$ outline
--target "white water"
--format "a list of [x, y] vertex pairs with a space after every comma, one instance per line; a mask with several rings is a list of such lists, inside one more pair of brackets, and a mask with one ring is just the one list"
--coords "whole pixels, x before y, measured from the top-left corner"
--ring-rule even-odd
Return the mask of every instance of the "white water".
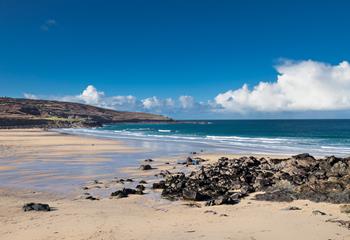
[[320, 139], [286, 138], [243, 137], [235, 136], [197, 136], [175, 135], [170, 133], [170, 130], [163, 129], [157, 130], [163, 134], [161, 135], [151, 134], [142, 132], [145, 129], [139, 129], [140, 131], [117, 130], [81, 129], [60, 129], [56, 131], [74, 134], [92, 136], [102, 138], [117, 139], [122, 140], [133, 145], [141, 145], [145, 143], [150, 143], [157, 149], [161, 149], [162, 144], [167, 143], [169, 148], [174, 147], [174, 152], [178, 152], [178, 145], [186, 145], [186, 150], [193, 151], [198, 151], [203, 148], [206, 151], [240, 153], [262, 153], [285, 154], [294, 154], [306, 152], [319, 156], [333, 155], [340, 156], [345, 156], [350, 155], [350, 147], [324, 145]]

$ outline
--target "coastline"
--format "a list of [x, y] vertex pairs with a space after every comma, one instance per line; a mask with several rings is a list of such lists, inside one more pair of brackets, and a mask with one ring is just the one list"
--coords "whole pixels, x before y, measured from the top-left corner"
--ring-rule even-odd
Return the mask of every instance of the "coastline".
[[[1, 239], [118, 239], [122, 236], [126, 239], [253, 239], [348, 239], [350, 235], [349, 230], [334, 223], [325, 221], [329, 219], [349, 219], [347, 215], [339, 211], [339, 204], [317, 203], [305, 200], [299, 200], [288, 203], [257, 201], [253, 199], [253, 195], [243, 199], [238, 205], [224, 205], [207, 207], [191, 205], [186, 201], [171, 202], [157, 197], [153, 198], [147, 195], [132, 195], [127, 198], [121, 199], [102, 198], [98, 201], [92, 201], [77, 197], [78, 192], [69, 196], [42, 191], [34, 190], [29, 187], [22, 190], [10, 187], [0, 187], [0, 235]], [[138, 151], [143, 154], [141, 149], [134, 149], [117, 141], [69, 135], [33, 129], [29, 130], [0, 130], [1, 162], [0, 172], [3, 176], [7, 172], [15, 171], [18, 164], [30, 168], [32, 163], [37, 161], [45, 166], [49, 162], [57, 162], [68, 167], [76, 165], [80, 167], [87, 165], [93, 168], [101, 163], [107, 163], [113, 159], [115, 154], [134, 153]], [[177, 157], [159, 156], [152, 165], [158, 168], [147, 172], [140, 171], [137, 166], [132, 166], [122, 169], [134, 178], [142, 178], [153, 175], [164, 169], [170, 169], [177, 164], [167, 166], [164, 162], [175, 162]], [[39, 212], [23, 212], [21, 208], [23, 204], [31, 201], [49, 203], [55, 211], [45, 213]], [[43, 174], [39, 180], [44, 181], [54, 176], [54, 181], [62, 181], [70, 176], [58, 176], [50, 171], [48, 176]], [[216, 161], [221, 154], [202, 153], [197, 156], [208, 159], [208, 163]], [[301, 211], [290, 211], [282, 210], [291, 206], [299, 207]], [[325, 216], [312, 214], [316, 209], [325, 212]], [[91, 181], [98, 176], [87, 175], [86, 181]], [[100, 176], [107, 179], [112, 176]], [[242, 155], [229, 155], [238, 157]], [[10, 161], [15, 161], [14, 166]], [[139, 164], [138, 159], [135, 163]]]

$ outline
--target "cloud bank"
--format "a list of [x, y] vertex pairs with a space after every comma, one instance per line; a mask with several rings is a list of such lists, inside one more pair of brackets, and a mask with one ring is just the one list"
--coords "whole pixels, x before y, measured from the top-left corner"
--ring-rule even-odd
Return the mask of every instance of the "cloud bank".
[[[350, 110], [350, 65], [346, 60], [336, 65], [332, 65], [325, 63], [309, 60], [304, 61], [285, 61], [276, 66], [277, 76], [275, 81], [267, 82], [261, 82], [250, 88], [246, 83], [240, 88], [220, 93], [215, 97], [204, 102], [197, 102], [193, 96], [185, 95], [175, 98], [167, 98], [163, 99], [156, 96], [140, 99], [132, 95], [124, 96], [120, 95], [112, 96], [106, 96], [104, 92], [98, 90], [92, 85], [87, 86], [80, 94], [74, 96], [52, 97], [50, 99], [84, 103], [102, 107], [125, 111], [141, 111], [158, 113], [170, 115], [187, 114], [192, 116], [210, 114], [215, 117], [218, 114], [226, 114], [226, 116], [253, 116], [258, 117], [258, 114], [270, 114], [274, 116], [279, 113], [295, 114], [308, 111], [322, 112]], [[33, 94], [26, 93], [25, 97], [34, 99], [39, 97]]]
[[346, 60], [336, 65], [331, 65], [319, 62], [309, 60], [296, 62], [286, 61], [276, 67], [278, 74], [276, 82], [261, 82], [251, 89], [245, 83], [241, 88], [218, 94], [215, 98], [216, 103], [223, 107], [224, 111], [235, 112], [245, 112], [250, 111], [267, 112], [290, 111], [306, 111], [339, 110], [350, 109], [350, 65]]

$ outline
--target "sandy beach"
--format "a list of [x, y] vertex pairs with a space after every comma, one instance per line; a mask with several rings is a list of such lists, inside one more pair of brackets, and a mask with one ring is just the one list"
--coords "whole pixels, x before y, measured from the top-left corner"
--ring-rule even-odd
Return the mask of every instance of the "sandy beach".
[[[8, 240], [31, 239], [190, 239], [245, 239], [249, 240], [262, 239], [350, 239], [350, 230], [331, 220], [349, 220], [349, 215], [340, 212], [339, 204], [319, 203], [303, 200], [299, 200], [288, 203], [282, 203], [259, 201], [254, 200], [252, 195], [243, 199], [238, 205], [225, 205], [206, 207], [202, 204], [191, 204], [187, 201], [177, 201], [173, 202], [157, 197], [157, 193], [141, 195], [132, 195], [127, 198], [115, 199], [104, 197], [97, 201], [93, 201], [82, 198], [83, 192], [78, 186], [76, 191], [66, 195], [51, 191], [43, 191], [30, 188], [7, 186], [2, 183], [0, 194], [0, 239]], [[48, 162], [55, 161], [60, 164], [69, 162], [68, 166], [76, 164], [90, 168], [98, 167], [97, 163], [114, 161], [108, 154], [125, 154], [133, 152], [142, 152], [142, 149], [133, 149], [121, 142], [68, 135], [34, 129], [28, 130], [0, 130], [0, 175], [11, 178], [13, 174], [23, 174], [27, 177], [17, 176], [19, 186], [28, 186], [19, 184], [23, 181], [30, 181], [34, 178], [38, 181], [55, 181], [57, 185], [65, 178], [74, 177], [86, 182], [91, 181], [97, 177], [101, 179], [107, 179], [111, 176], [89, 176], [88, 174], [60, 176], [46, 168], [30, 171], [31, 164], [38, 164], [41, 160], [44, 165]], [[132, 178], [139, 180], [157, 173], [161, 170], [170, 170], [175, 166], [164, 162], [172, 162], [177, 159], [173, 157], [160, 156], [155, 162], [155, 169], [148, 171], [146, 175], [135, 167], [124, 168], [124, 173], [129, 173]], [[54, 209], [50, 212], [23, 212], [22, 205], [29, 202], [36, 202], [47, 203]], [[212, 163], [220, 154], [202, 154], [201, 157], [209, 159]], [[289, 207], [297, 207], [301, 210], [284, 210]], [[113, 185], [109, 187], [113, 189], [118, 185]], [[317, 210], [326, 214], [317, 214]], [[36, 178], [41, 173], [40, 179]]]

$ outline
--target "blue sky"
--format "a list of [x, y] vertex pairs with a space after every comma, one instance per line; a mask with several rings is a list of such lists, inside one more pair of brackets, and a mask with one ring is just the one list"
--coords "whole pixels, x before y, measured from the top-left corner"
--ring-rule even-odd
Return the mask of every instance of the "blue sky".
[[[344, 61], [349, 60], [350, 48], [350, 26], [350, 1], [286, 1], [207, 1], [203, 0], [193, 1], [143, 1], [139, 0], [123, 1], [44, 1], [28, 1], [0, 0], [0, 95], [22, 97], [25, 92], [33, 97], [72, 100], [124, 110], [136, 110], [162, 113], [182, 118], [213, 118], [307, 116], [309, 111], [315, 111], [319, 116], [345, 117], [350, 106], [345, 94], [339, 98], [333, 96], [332, 92], [323, 92], [324, 87], [338, 80], [334, 72], [341, 71], [343, 83], [334, 84], [344, 90], [344, 82], [350, 81]], [[304, 67], [317, 70], [317, 74], [309, 79], [307, 87], [319, 87], [317, 94], [334, 98], [316, 107], [313, 102], [297, 103], [294, 92], [302, 94], [301, 83], [287, 90], [285, 85], [303, 80]], [[281, 101], [280, 105], [272, 107], [257, 106], [250, 101], [257, 101], [253, 89], [263, 82], [276, 83], [279, 74], [287, 84], [272, 86], [262, 96], [271, 95], [270, 90], [277, 87], [279, 92], [272, 102]], [[136, 99], [132, 104], [123, 102], [111, 103], [114, 96], [131, 96]], [[245, 83], [249, 89], [242, 101], [237, 95]], [[82, 95], [85, 89], [100, 99], [87, 98]], [[278, 98], [284, 91], [292, 91], [285, 100]], [[87, 89], [90, 84], [96, 91]], [[298, 81], [292, 77], [299, 76]]]

